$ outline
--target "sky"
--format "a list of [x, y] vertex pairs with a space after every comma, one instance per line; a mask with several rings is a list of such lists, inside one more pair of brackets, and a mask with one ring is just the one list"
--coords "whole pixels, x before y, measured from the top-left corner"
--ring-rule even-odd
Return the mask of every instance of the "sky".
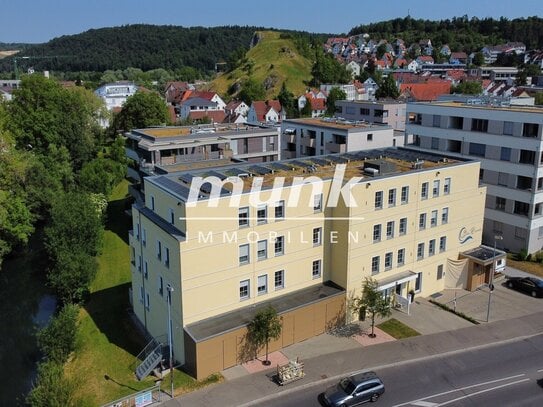
[[390, 0], [386, 1], [364, 0], [344, 0], [336, 2], [329, 0], [274, 0], [270, 1], [256, 0], [103, 0], [0, 0], [0, 42], [42, 43], [59, 36], [81, 33], [90, 29], [141, 23], [162, 25], [195, 26], [248, 25], [336, 34], [345, 33], [355, 26], [410, 15], [414, 18], [433, 19], [443, 19], [458, 16], [497, 17], [504, 16], [510, 19], [518, 17], [543, 16], [543, 0], [453, 0]]

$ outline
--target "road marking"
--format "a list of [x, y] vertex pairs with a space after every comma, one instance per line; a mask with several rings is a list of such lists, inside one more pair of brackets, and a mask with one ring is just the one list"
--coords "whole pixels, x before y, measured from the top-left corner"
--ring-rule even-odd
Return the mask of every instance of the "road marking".
[[536, 372], [540, 373], [543, 372], [543, 369], [536, 370], [538, 371]]
[[444, 406], [458, 401], [466, 398], [474, 396], [494, 390], [517, 384], [531, 380], [528, 378], [525, 379], [522, 379], [514, 382], [508, 383], [483, 390], [473, 393], [468, 394], [443, 403], [436, 405], [439, 406]]
[[449, 394], [472, 388], [495, 383], [512, 379], [515, 379], [526, 375], [524, 374], [519, 374], [517, 375], [511, 376], [503, 378], [467, 386], [436, 394], [424, 397], [416, 400], [395, 405], [392, 407], [397, 407], [406, 406], [411, 404], [415, 402], [420, 402], [420, 401]]
[[428, 407], [434, 407], [438, 406], [438, 403], [436, 403], [424, 401], [420, 400], [422, 401], [416, 401], [409, 404], [413, 406]]

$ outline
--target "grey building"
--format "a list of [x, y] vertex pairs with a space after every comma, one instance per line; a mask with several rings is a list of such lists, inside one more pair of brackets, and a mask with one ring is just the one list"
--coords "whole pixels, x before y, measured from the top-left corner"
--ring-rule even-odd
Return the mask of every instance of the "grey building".
[[413, 146], [422, 151], [432, 152], [441, 151], [450, 156], [478, 158], [481, 162], [480, 182], [487, 186], [483, 240], [486, 244], [494, 245], [495, 235], [502, 235], [504, 239], [497, 242], [498, 247], [517, 252], [525, 248], [531, 253], [543, 249], [543, 107], [487, 104], [473, 100], [469, 104], [459, 102], [411, 103], [407, 104], [407, 115], [406, 134], [413, 134]]

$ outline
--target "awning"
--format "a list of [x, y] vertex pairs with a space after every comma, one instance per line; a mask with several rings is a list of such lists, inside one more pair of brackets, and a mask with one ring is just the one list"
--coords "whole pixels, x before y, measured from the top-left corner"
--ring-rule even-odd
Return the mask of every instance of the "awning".
[[417, 273], [410, 271], [405, 271], [394, 275], [378, 281], [378, 290], [381, 291], [394, 287], [399, 284], [417, 279]]

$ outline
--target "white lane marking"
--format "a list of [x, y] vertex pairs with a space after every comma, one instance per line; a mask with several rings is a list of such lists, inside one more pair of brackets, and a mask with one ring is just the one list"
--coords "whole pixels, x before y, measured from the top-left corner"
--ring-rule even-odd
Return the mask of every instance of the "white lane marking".
[[536, 372], [540, 373], [543, 372], [543, 369], [536, 370], [538, 371]]
[[424, 401], [420, 400], [422, 401], [416, 401], [409, 404], [413, 406], [428, 407], [434, 407], [438, 406], [438, 403], [436, 403]]
[[395, 405], [392, 407], [397, 407], [406, 406], [416, 402], [453, 393], [472, 388], [495, 383], [525, 376], [525, 374], [520, 374], [516, 375], [503, 378], [480, 383], [459, 388], [444, 392], [428, 396], [415, 400]]
[[438, 404], [439, 407], [444, 406], [458, 401], [467, 398], [484, 393], [501, 388], [517, 384], [528, 381], [531, 379], [527, 378], [526, 379], [522, 379], [517, 381], [504, 384], [483, 390], [474, 393], [468, 394], [440, 404]]

